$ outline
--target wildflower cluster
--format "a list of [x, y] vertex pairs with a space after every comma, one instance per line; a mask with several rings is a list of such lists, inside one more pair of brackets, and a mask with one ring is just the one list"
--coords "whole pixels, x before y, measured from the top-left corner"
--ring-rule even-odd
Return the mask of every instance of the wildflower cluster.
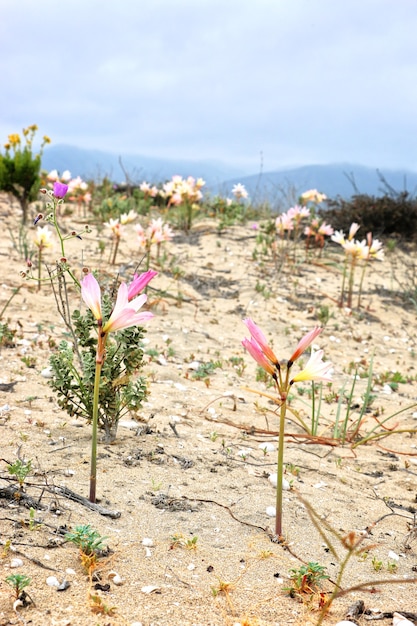
[[109, 221], [104, 223], [104, 226], [111, 230], [113, 241], [113, 250], [111, 256], [110, 262], [113, 266], [116, 262], [116, 258], [119, 246], [120, 241], [122, 237], [123, 231], [123, 227], [127, 224], [134, 222], [137, 217], [137, 213], [131, 209], [128, 213], [123, 213], [117, 218], [110, 218]]
[[317, 191], [317, 189], [311, 189], [302, 193], [300, 197], [300, 204], [307, 205], [308, 203], [319, 204], [321, 203], [328, 198], [326, 195]]
[[382, 261], [384, 258], [383, 243], [377, 239], [374, 239], [371, 232], [367, 233], [366, 238], [360, 241], [354, 238], [359, 228], [359, 224], [353, 222], [350, 227], [347, 237], [343, 231], [336, 231], [331, 237], [332, 241], [342, 246], [345, 253], [345, 261], [343, 271], [342, 286], [339, 306], [343, 306], [344, 302], [345, 288], [346, 279], [348, 279], [347, 307], [352, 308], [352, 303], [355, 271], [359, 263], [363, 265], [359, 284], [358, 295], [358, 308], [360, 303], [364, 278], [367, 267], [370, 262], [375, 260]]
[[199, 209], [199, 204], [203, 198], [203, 194], [201, 190], [205, 186], [205, 181], [201, 178], [196, 179], [189, 175], [185, 180], [182, 176], [174, 175], [170, 180], [164, 183], [160, 189], [151, 185], [145, 181], [139, 186], [145, 198], [159, 199], [165, 204], [168, 209], [176, 209], [173, 214], [176, 218], [178, 227], [186, 232], [190, 230], [192, 224], [194, 212]]
[[170, 240], [174, 237], [174, 233], [168, 224], [162, 222], [162, 218], [152, 220], [147, 228], [145, 230], [139, 223], [134, 227], [137, 233], [140, 247], [144, 249], [146, 254], [146, 269], [149, 269], [151, 249], [152, 245], [157, 244], [157, 258], [159, 258], [160, 248], [161, 244]]
[[174, 175], [171, 180], [165, 183], [159, 193], [161, 197], [166, 199], [168, 207], [171, 206], [177, 206], [188, 203], [197, 203], [202, 200], [203, 196], [201, 189], [205, 184], [205, 182], [202, 178], [196, 179], [190, 175], [186, 180], [178, 175]]
[[[275, 228], [278, 238], [278, 242], [273, 245], [273, 252], [284, 262], [288, 254], [288, 242], [293, 241], [293, 258], [295, 262], [295, 246], [303, 234], [305, 241], [306, 252], [309, 252], [312, 241], [320, 253], [323, 248], [325, 243], [325, 237], [331, 236], [334, 232], [333, 228], [323, 220], [315, 215], [314, 207], [310, 208], [306, 204], [316, 198], [322, 199], [327, 197], [315, 191], [314, 189], [301, 195], [300, 202], [278, 216], [275, 221]], [[306, 224], [306, 222], [310, 217], [310, 222]]]

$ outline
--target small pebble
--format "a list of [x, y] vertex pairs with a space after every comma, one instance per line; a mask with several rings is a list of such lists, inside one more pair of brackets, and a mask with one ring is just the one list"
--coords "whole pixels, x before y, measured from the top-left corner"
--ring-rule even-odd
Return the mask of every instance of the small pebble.
[[58, 587], [60, 586], [60, 582], [58, 580], [55, 576], [49, 576], [46, 580], [46, 584], [51, 587]]
[[275, 450], [275, 445], [271, 442], [263, 442], [265, 443], [260, 443], [258, 447], [266, 453], [267, 452], [274, 452]]
[[23, 566], [23, 562], [21, 559], [17, 558], [13, 558], [10, 563], [10, 567], [13, 568], [17, 568]]
[[266, 514], [270, 517], [275, 517], [276, 515], [276, 508], [272, 506], [270, 506], [266, 508]]
[[146, 594], [152, 594], [150, 593], [160, 592], [160, 587], [152, 585], [148, 585], [141, 588], [141, 591]]
[[41, 372], [41, 376], [47, 379], [51, 379], [53, 376], [53, 372], [51, 367], [45, 367]]

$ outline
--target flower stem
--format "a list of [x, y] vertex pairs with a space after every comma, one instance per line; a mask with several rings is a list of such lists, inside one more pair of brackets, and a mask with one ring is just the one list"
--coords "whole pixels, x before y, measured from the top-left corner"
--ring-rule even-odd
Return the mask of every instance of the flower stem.
[[357, 304], [358, 310], [360, 307], [362, 292], [363, 285], [365, 274], [369, 260], [369, 255], [365, 260], [363, 266], [360, 280], [358, 298], [358, 306]]
[[285, 422], [286, 412], [286, 400], [284, 400], [281, 405], [280, 414], [278, 448], [277, 471], [277, 480], [276, 503], [276, 518], [275, 533], [277, 537], [282, 537], [282, 509], [283, 487], [283, 477], [284, 439]]
[[120, 239], [119, 235], [115, 237], [114, 247], [113, 256], [112, 255], [111, 265], [115, 265], [116, 261], [116, 258], [118, 250]]
[[101, 327], [99, 324], [99, 332], [96, 355], [96, 364], [94, 386], [93, 405], [92, 428], [91, 459], [90, 486], [90, 493], [89, 498], [90, 502], [95, 503], [96, 501], [96, 485], [97, 463], [97, 439], [98, 423], [99, 401], [99, 396], [101, 372], [104, 359], [104, 354], [105, 344], [107, 336], [101, 333]]
[[39, 246], [38, 257], [38, 281], [37, 279], [38, 284], [37, 288], [39, 292], [41, 289], [41, 275], [42, 255], [42, 245]]

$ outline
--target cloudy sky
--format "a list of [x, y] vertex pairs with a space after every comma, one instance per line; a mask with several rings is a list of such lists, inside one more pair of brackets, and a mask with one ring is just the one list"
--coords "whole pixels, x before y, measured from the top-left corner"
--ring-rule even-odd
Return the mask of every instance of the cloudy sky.
[[417, 168], [417, 0], [71, 0], [0, 0], [0, 143], [5, 143], [8, 134], [36, 122], [42, 134], [49, 134], [54, 144], [66, 143], [81, 147], [172, 158], [215, 159], [257, 173], [262, 159], [265, 172], [282, 166], [337, 162], [353, 162], [378, 167]]

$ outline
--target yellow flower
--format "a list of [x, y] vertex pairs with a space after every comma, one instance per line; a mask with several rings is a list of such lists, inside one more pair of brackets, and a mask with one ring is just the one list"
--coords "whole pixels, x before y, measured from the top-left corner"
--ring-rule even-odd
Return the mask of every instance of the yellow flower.
[[19, 134], [15, 133], [14, 134], [10, 134], [8, 137], [9, 143], [13, 146], [17, 145], [21, 143], [21, 140]]

